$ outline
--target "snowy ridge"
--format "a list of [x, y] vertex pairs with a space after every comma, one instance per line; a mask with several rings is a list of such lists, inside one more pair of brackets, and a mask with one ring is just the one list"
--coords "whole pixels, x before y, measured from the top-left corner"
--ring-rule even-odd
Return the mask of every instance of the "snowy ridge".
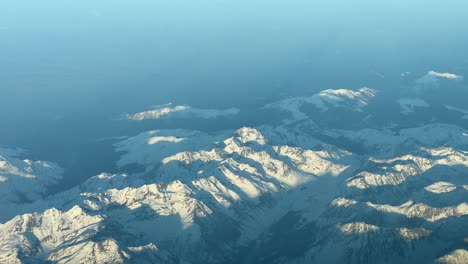
[[429, 147], [452, 146], [458, 149], [462, 149], [468, 147], [468, 131], [460, 127], [448, 124], [435, 123], [411, 128], [402, 129], [397, 131], [386, 129], [372, 129], [368, 128], [359, 130], [335, 130], [324, 131], [327, 135], [337, 139], [344, 138], [360, 145], [375, 155], [395, 156], [399, 154], [400, 148], [404, 151], [415, 148], [416, 144]]
[[265, 109], [278, 109], [290, 113], [292, 121], [304, 120], [308, 118], [307, 114], [301, 111], [301, 107], [306, 104], [312, 104], [318, 109], [323, 112], [329, 110], [330, 108], [343, 107], [348, 107], [355, 111], [361, 112], [363, 107], [367, 106], [368, 102], [376, 95], [376, 91], [372, 89], [364, 87], [356, 91], [345, 89], [330, 89], [322, 91], [309, 97], [295, 97], [286, 99], [264, 106]]
[[461, 81], [463, 80], [463, 76], [451, 73], [442, 73], [434, 71], [428, 71], [427, 74], [420, 78], [415, 81], [416, 85], [417, 83], [416, 89], [419, 90], [423, 89], [426, 87], [434, 86], [438, 86], [440, 84], [440, 80]]
[[174, 106], [170, 103], [165, 105], [157, 106], [153, 109], [133, 114], [127, 114], [126, 117], [129, 120], [139, 121], [146, 120], [166, 118], [193, 118], [212, 119], [222, 117], [232, 116], [237, 114], [241, 111], [237, 108], [221, 109], [207, 109], [193, 108], [189, 106], [184, 105], [178, 106]]
[[416, 204], [412, 201], [409, 201], [399, 206], [381, 205], [371, 203], [367, 203], [367, 205], [376, 209], [383, 212], [390, 212], [400, 214], [410, 218], [418, 217], [426, 220], [432, 222], [438, 221], [445, 218], [452, 217], [457, 217], [464, 216], [468, 215], [468, 203], [463, 203], [456, 206], [449, 207], [439, 208], [432, 207], [422, 203]]
[[430, 158], [412, 155], [407, 155], [395, 158], [383, 160], [371, 158], [370, 170], [365, 169], [354, 177], [349, 179], [346, 186], [352, 186], [361, 189], [365, 189], [371, 187], [389, 185], [397, 185], [402, 183], [409, 177], [422, 174], [434, 167], [438, 165], [444, 165], [455, 166], [459, 165], [468, 167], [468, 159], [465, 152], [461, 152], [448, 148], [442, 148], [444, 147], [433, 150], [431, 149], [422, 149], [422, 154], [427, 153], [431, 154]]
[[165, 105], [157, 106], [153, 110], [149, 110], [133, 114], [129, 114], [127, 115], [127, 119], [132, 120], [139, 120], [139, 121], [147, 119], [158, 119], [180, 111], [184, 111], [190, 108], [187, 106], [175, 106], [173, 107], [171, 103]]
[[119, 142], [114, 145], [117, 152], [124, 152], [117, 164], [120, 167], [131, 164], [149, 165], [160, 161], [166, 157], [179, 152], [190, 150], [196, 150], [210, 148], [214, 143], [222, 138], [224, 134], [216, 135], [210, 135], [197, 131], [179, 129], [175, 130], [161, 130], [144, 132], [138, 135]]
[[441, 73], [433, 71], [429, 71], [427, 74], [427, 75], [441, 78], [452, 79], [458, 79], [462, 78], [462, 76], [450, 73]]
[[152, 261], [163, 261], [170, 264], [171, 260], [166, 253], [160, 253], [154, 245], [145, 245], [137, 247], [123, 247], [115, 240], [110, 238], [94, 239], [106, 228], [105, 220], [102, 216], [91, 216], [78, 206], [74, 206], [69, 211], [63, 212], [53, 208], [47, 210], [42, 213], [27, 214], [19, 216], [0, 226], [0, 242], [3, 246], [0, 250], [0, 263], [28, 263], [33, 261], [63, 263], [126, 263], [132, 259], [132, 255], [144, 253], [146, 258], [143, 263], [152, 263]]
[[380, 227], [369, 224], [361, 222], [357, 222], [359, 223], [349, 223], [341, 226], [340, 229], [344, 234], [353, 234], [364, 233], [378, 230], [379, 228]]
[[468, 250], [462, 249], [458, 249], [442, 257], [437, 260], [437, 263], [450, 264], [460, 264], [467, 263], [468, 261]]

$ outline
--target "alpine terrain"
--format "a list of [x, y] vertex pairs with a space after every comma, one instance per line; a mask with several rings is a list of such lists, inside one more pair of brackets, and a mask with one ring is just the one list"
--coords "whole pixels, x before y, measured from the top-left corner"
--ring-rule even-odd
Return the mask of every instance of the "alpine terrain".
[[[432, 96], [443, 87], [450, 87], [453, 95], [463, 95], [461, 76], [431, 72], [407, 82], [409, 90], [394, 97], [385, 96], [385, 92], [375, 88], [329, 89], [309, 95], [283, 98], [252, 109], [235, 108], [215, 109], [168, 104], [123, 114], [112, 121], [128, 127], [138, 126], [152, 129], [112, 139], [111, 145], [119, 157], [113, 161], [116, 171], [89, 176], [79, 184], [67, 190], [51, 191], [67, 173], [59, 164], [34, 158], [26, 150], [0, 148], [0, 263], [55, 263], [59, 264], [90, 263], [201, 263], [347, 263], [351, 264], [404, 263], [468, 263], [468, 124], [466, 116], [468, 105], [457, 104], [449, 99], [436, 101]], [[216, 126], [226, 119], [231, 121], [239, 127]], [[205, 124], [206, 129], [195, 126], [197, 122]]]

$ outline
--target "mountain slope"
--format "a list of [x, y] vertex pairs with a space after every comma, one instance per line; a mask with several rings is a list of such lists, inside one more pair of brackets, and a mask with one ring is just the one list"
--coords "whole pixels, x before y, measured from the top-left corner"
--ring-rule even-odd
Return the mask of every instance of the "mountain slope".
[[42, 198], [46, 195], [48, 187], [58, 183], [62, 176], [63, 170], [55, 163], [44, 161], [34, 161], [29, 159], [21, 158], [25, 154], [22, 150], [17, 150], [0, 148], [0, 212], [0, 222], [5, 220], [15, 215], [18, 205], [31, 202]]

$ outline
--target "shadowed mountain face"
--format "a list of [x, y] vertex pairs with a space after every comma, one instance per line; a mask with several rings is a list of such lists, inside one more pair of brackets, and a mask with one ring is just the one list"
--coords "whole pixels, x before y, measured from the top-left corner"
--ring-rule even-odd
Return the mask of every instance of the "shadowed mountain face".
[[273, 1], [144, 1], [42, 1], [19, 8], [17, 2], [7, 0], [0, 3], [0, 51], [0, 86], [0, 263], [68, 263], [193, 263], [265, 263], [291, 264], [314, 263], [382, 264], [405, 263], [468, 263], [468, 59], [466, 51], [468, 44], [467, 2], [455, 0], [376, 3], [363, 0], [353, 2]]

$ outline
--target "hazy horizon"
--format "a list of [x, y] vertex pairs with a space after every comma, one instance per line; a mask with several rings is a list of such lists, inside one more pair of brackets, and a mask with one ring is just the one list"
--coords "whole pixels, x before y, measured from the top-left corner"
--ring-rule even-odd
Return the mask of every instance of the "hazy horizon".
[[16, 120], [47, 121], [88, 111], [116, 113], [168, 102], [193, 105], [234, 106], [250, 105], [286, 94], [300, 94], [331, 88], [355, 88], [369, 86], [382, 89], [385, 85], [377, 75], [395, 79], [403, 72], [418, 72], [422, 74], [430, 70], [466, 75], [468, 58], [464, 50], [468, 43], [468, 19], [465, 15], [468, 5], [467, 1], [393, 1], [389, 3], [377, 3], [373, 1], [329, 1], [325, 3], [306, 1], [195, 1], [123, 1], [45, 1], [20, 4], [16, 1], [1, 1], [0, 6], [0, 70], [0, 92], [4, 95], [0, 108], [2, 127], [9, 123], [28, 128]]

